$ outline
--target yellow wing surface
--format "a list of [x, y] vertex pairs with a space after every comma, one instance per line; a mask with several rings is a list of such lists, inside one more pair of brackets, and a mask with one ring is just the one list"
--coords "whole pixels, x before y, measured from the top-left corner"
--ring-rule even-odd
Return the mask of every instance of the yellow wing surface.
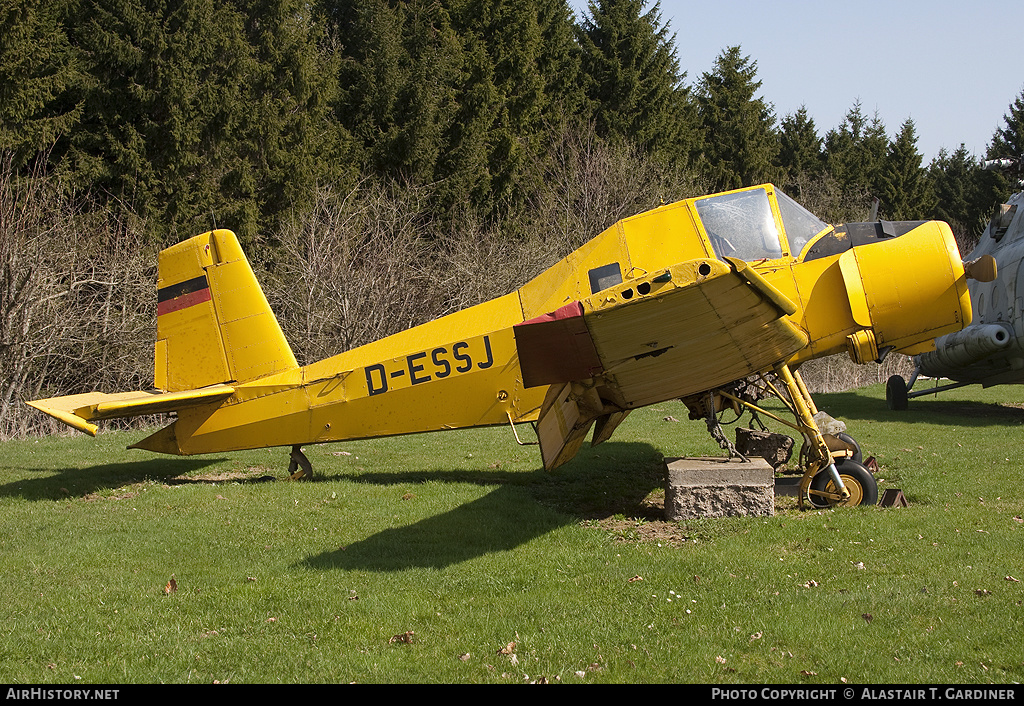
[[537, 424], [545, 467], [554, 468], [572, 458], [596, 421], [595, 444], [605, 440], [630, 409], [699, 393], [768, 369], [807, 345], [807, 336], [786, 317], [797, 309], [783, 294], [748, 269], [744, 263], [702, 259], [679, 264], [652, 276], [630, 281], [515, 327], [518, 352], [525, 386], [550, 385]]

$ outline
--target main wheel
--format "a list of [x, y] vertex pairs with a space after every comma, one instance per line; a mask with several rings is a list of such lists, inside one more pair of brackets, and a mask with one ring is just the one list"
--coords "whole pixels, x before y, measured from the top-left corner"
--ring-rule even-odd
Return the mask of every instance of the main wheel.
[[863, 464], [863, 458], [861, 450], [858, 443], [849, 435], [845, 433], [838, 433], [836, 437], [853, 447], [853, 454], [849, 459], [859, 463]]
[[[821, 496], [810, 494], [809, 499], [812, 506], [816, 508], [825, 508], [835, 506], [851, 507], [862, 505], [875, 505], [878, 501], [878, 490], [877, 483], [868, 469], [860, 463], [848, 458], [837, 462], [836, 466], [843, 484], [851, 495], [844, 501], [834, 501]], [[835, 493], [836, 489], [828, 470], [822, 470], [811, 480], [810, 489], [824, 492]]]
[[908, 409], [908, 390], [905, 380], [899, 375], [893, 375], [887, 380], [886, 387], [886, 400], [889, 410], [900, 411]]

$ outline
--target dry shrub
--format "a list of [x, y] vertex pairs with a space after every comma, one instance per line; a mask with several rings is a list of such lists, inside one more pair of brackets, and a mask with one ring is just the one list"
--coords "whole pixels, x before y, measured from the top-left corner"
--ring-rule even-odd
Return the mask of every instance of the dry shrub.
[[554, 137], [549, 147], [542, 189], [535, 196], [532, 209], [534, 226], [543, 240], [558, 239], [565, 243], [560, 256], [566, 255], [619, 220], [659, 206], [706, 193], [709, 183], [685, 168], [667, 166], [645, 156], [630, 143], [605, 141], [597, 137], [593, 130], [566, 128]]
[[562, 258], [562, 243], [556, 239], [545, 240], [537, 234], [524, 239], [507, 236], [499, 226], [489, 226], [467, 219], [456, 229], [451, 229], [439, 241], [432, 278], [432, 282], [444, 304], [444, 313], [456, 311], [512, 292]]
[[267, 263], [268, 271], [261, 277], [266, 294], [299, 361], [305, 364], [353, 348], [431, 319], [440, 308], [433, 282], [430, 231], [419, 222], [419, 192], [413, 188], [399, 190], [368, 181], [342, 195], [323, 187], [309, 210], [296, 216], [280, 230], [279, 246]]
[[140, 231], [83, 215], [83, 210], [65, 199], [60, 185], [45, 177], [17, 178], [8, 159], [0, 161], [0, 438], [53, 428], [51, 421], [22, 404], [30, 398], [95, 390], [109, 391], [151, 385], [152, 332], [155, 310], [153, 257], [140, 246]]
[[834, 178], [828, 174], [812, 175], [801, 174], [784, 187], [784, 191], [807, 209], [824, 221], [835, 225], [847, 223], [868, 221], [871, 213], [872, 197], [866, 190], [852, 187], [844, 187]]
[[878, 383], [884, 383], [891, 375], [897, 374], [909, 379], [914, 370], [912, 359], [904, 355], [890, 354], [880, 363], [855, 364], [847, 354], [839, 354], [809, 361], [801, 365], [800, 372], [810, 392], [815, 393], [839, 392]]

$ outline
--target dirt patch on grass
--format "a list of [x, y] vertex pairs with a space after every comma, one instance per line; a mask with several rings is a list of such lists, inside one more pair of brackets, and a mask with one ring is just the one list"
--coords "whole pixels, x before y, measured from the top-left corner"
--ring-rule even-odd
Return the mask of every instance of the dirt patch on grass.
[[643, 542], [652, 542], [660, 544], [681, 545], [691, 538], [689, 532], [676, 523], [662, 520], [644, 521], [637, 518], [611, 518], [592, 522], [610, 535], [617, 541], [626, 543]]
[[[244, 470], [188, 473], [157, 481], [148, 481], [132, 483], [116, 489], [90, 492], [82, 496], [83, 501], [92, 502], [104, 500], [119, 500], [130, 499], [138, 496], [145, 490], [147, 485], [152, 486], [154, 483], [166, 487], [191, 484], [243, 483], [248, 484], [278, 480], [269, 469], [257, 467], [251, 467]], [[65, 495], [69, 494], [67, 490], [62, 488], [61, 492]]]
[[[91, 492], [82, 496], [82, 500], [86, 502], [95, 502], [103, 500], [121, 500], [134, 498], [140, 495], [142, 491], [142, 484], [138, 483], [111, 491], [101, 492]], [[62, 493], [68, 494], [68, 490], [61, 488]]]
[[689, 533], [677, 522], [669, 522], [664, 519], [664, 490], [658, 490], [651, 493], [641, 502], [632, 508], [633, 515], [629, 517], [619, 514], [586, 520], [588, 525], [598, 527], [612, 535], [619, 542], [654, 542], [680, 545], [689, 538]]
[[[707, 537], [707, 528], [696, 530], [683, 521], [666, 521], [664, 506], [665, 490], [657, 490], [648, 495], [636, 509], [636, 514], [628, 517], [620, 515], [585, 520], [587, 525], [597, 527], [611, 534], [618, 542], [654, 542], [662, 544], [679, 545]], [[775, 504], [776, 514], [798, 512], [798, 502], [796, 497], [777, 495]]]
[[180, 475], [166, 480], [165, 485], [178, 485], [194, 483], [221, 483], [226, 482], [249, 483], [274, 481], [278, 479], [270, 469], [259, 467], [250, 467], [243, 470], [232, 471], [200, 472]]

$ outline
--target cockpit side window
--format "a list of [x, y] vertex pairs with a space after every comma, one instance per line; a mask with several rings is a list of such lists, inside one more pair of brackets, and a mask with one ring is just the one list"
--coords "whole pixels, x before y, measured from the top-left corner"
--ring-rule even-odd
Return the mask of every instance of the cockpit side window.
[[831, 227], [781, 191], [775, 190], [780, 213], [793, 256], [798, 256], [810, 240], [827, 229]]
[[782, 256], [780, 237], [772, 212], [767, 192], [762, 189], [717, 195], [696, 201], [696, 209], [718, 257], [735, 257], [747, 261], [778, 258]]
[[619, 263], [615, 262], [596, 268], [589, 270], [589, 279], [591, 287], [591, 292], [594, 294], [608, 288], [622, 283], [623, 280]]

